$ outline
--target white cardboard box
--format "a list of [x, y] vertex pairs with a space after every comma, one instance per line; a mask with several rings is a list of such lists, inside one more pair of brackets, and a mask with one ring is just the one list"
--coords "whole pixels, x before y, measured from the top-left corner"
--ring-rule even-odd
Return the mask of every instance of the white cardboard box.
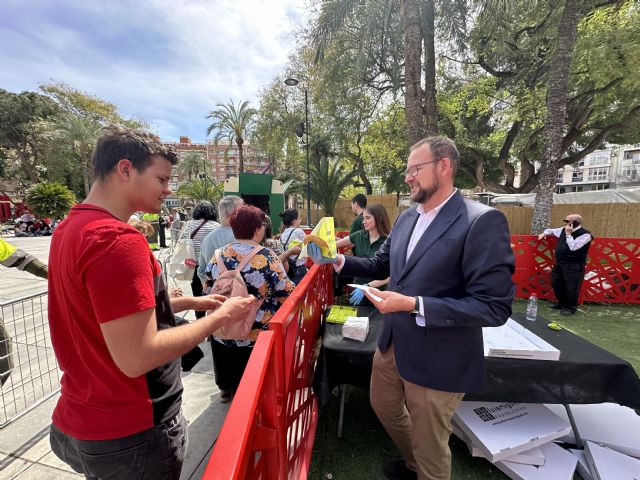
[[[509, 457], [508, 456], [508, 461], [516, 463], [539, 466], [544, 465], [545, 461], [544, 455], [540, 448], [536, 447], [532, 449], [519, 453], [517, 453]], [[477, 457], [486, 458], [481, 450], [473, 444], [472, 440], [453, 422], [451, 425], [454, 434], [467, 445], [470, 453], [473, 457]]]
[[569, 449], [570, 452], [578, 458], [577, 469], [580, 476], [585, 480], [593, 480], [593, 478], [587, 461], [586, 456], [583, 450], [573, 449]]
[[586, 442], [584, 452], [591, 471], [592, 477], [598, 480], [638, 480], [640, 477], [640, 460], [629, 456], [606, 447], [600, 446], [592, 442]]
[[549, 360], [558, 361], [560, 357], [560, 351], [544, 340], [515, 321], [509, 318], [505, 324], [499, 327], [483, 327], [484, 351], [485, 356], [510, 358]]
[[506, 461], [495, 462], [496, 467], [512, 479], [521, 480], [572, 480], [577, 464], [577, 457], [562, 448], [554, 443], [550, 442], [545, 444], [540, 447], [546, 459], [544, 466], [537, 466], [527, 465]]
[[[611, 403], [602, 404], [570, 405], [578, 430], [583, 441], [591, 441], [598, 444], [605, 445], [624, 454], [640, 458], [640, 417], [630, 408]], [[560, 417], [568, 421], [568, 417], [564, 406], [559, 404], [548, 404], [547, 407]], [[567, 436], [560, 439], [569, 443], [575, 443], [575, 438], [572, 432]]]
[[483, 453], [486, 458], [492, 462], [507, 459], [509, 456], [529, 450], [563, 436], [570, 432], [571, 428], [568, 422], [558, 417], [542, 404], [504, 403], [462, 401], [453, 415], [453, 421]]

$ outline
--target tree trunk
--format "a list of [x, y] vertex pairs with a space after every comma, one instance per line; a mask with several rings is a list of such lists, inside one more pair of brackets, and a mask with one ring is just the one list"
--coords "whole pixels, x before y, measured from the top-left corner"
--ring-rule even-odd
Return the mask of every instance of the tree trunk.
[[429, 136], [438, 134], [438, 112], [436, 92], [435, 40], [435, 23], [434, 0], [424, 0], [422, 3], [422, 25], [424, 41], [425, 57], [424, 69], [425, 81], [424, 103], [425, 125], [425, 133]]
[[543, 131], [544, 146], [532, 220], [531, 227], [531, 234], [538, 234], [545, 228], [549, 226], [555, 186], [567, 109], [569, 77], [574, 45], [577, 37], [577, 28], [580, 18], [582, 0], [566, 0], [559, 25], [555, 51], [550, 65], [546, 105], [547, 113]]
[[239, 168], [239, 173], [244, 173], [244, 167], [243, 148], [243, 143], [244, 143], [243, 139], [237, 137], [236, 141], [238, 148]]
[[424, 137], [424, 125], [422, 103], [421, 72], [422, 42], [420, 19], [420, 5], [419, 0], [402, 0], [403, 33], [404, 39], [405, 111], [409, 144], [413, 145]]

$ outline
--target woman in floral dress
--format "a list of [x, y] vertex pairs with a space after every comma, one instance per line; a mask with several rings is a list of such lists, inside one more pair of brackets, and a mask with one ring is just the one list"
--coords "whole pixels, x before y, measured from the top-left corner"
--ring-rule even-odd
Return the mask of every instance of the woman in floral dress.
[[[240, 341], [232, 340], [224, 340], [214, 337], [212, 348], [214, 359], [216, 382], [221, 388], [221, 402], [229, 398], [236, 391], [252, 350], [255, 341], [260, 330], [266, 330], [268, 323], [296, 286], [288, 277], [278, 255], [269, 248], [265, 247], [252, 257], [240, 273], [246, 284], [248, 293], [263, 301], [257, 312], [255, 322], [249, 339]], [[259, 245], [265, 235], [265, 212], [251, 205], [242, 205], [234, 210], [229, 219], [236, 240], [218, 250], [217, 253], [228, 270], [235, 269], [246, 255]], [[214, 260], [208, 266], [205, 273], [209, 289], [220, 273], [217, 265]]]

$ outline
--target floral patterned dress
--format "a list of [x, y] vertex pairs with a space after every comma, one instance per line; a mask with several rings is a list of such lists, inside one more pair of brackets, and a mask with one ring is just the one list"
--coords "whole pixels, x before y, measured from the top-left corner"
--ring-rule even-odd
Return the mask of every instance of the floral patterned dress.
[[[246, 346], [255, 341], [260, 330], [266, 330], [268, 323], [296, 286], [288, 277], [282, 264], [275, 253], [270, 249], [265, 247], [251, 258], [249, 262], [241, 272], [249, 294], [264, 300], [257, 312], [253, 329], [248, 340], [224, 340], [216, 338], [217, 341], [229, 346]], [[237, 242], [233, 242], [220, 249], [219, 254], [226, 268], [230, 270], [236, 269], [245, 255], [253, 249], [254, 245]], [[205, 274], [209, 288], [213, 285], [220, 273], [217, 265], [214, 260], [207, 266]]]

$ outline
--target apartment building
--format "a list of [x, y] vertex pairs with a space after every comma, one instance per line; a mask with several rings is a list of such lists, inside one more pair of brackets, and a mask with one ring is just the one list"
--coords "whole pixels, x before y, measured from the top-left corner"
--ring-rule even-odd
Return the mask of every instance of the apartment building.
[[[220, 143], [216, 144], [212, 139], [204, 143], [195, 143], [187, 136], [181, 136], [178, 142], [166, 142], [164, 144], [174, 146], [180, 158], [184, 158], [187, 154], [195, 153], [202, 157], [202, 168], [199, 174], [206, 173], [208, 177], [220, 182], [232, 177], [237, 177], [239, 173], [239, 155], [236, 144]], [[271, 168], [269, 159], [258, 155], [249, 143], [245, 143], [243, 147], [244, 173], [270, 173]], [[170, 187], [173, 193], [165, 202], [167, 207], [171, 208], [181, 205], [176, 193], [178, 186], [189, 178], [176, 166], [173, 169]]]
[[640, 185], [640, 143], [633, 146], [608, 145], [587, 155], [574, 165], [567, 165], [558, 170], [556, 181], [556, 193], [564, 193], [589, 191]]

